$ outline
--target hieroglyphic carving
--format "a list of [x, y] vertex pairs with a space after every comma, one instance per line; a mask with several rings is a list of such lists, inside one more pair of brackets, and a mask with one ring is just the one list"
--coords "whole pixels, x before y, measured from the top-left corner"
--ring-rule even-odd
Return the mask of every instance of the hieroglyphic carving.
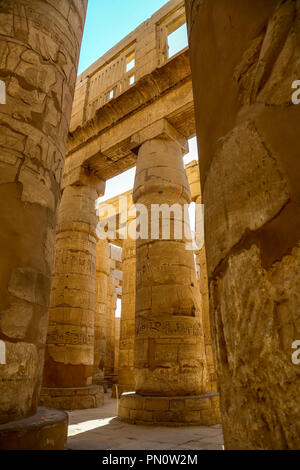
[[94, 335], [85, 334], [81, 332], [71, 331], [62, 331], [55, 329], [48, 333], [47, 338], [47, 344], [65, 345], [63, 344], [77, 345], [84, 344], [89, 345], [93, 345]]
[[194, 320], [190, 321], [186, 319], [184, 320], [177, 320], [157, 321], [149, 319], [143, 319], [140, 315], [136, 323], [135, 333], [136, 337], [154, 337], [160, 338], [166, 336], [168, 337], [173, 336], [177, 337], [180, 336], [203, 336], [202, 330], [201, 323]]

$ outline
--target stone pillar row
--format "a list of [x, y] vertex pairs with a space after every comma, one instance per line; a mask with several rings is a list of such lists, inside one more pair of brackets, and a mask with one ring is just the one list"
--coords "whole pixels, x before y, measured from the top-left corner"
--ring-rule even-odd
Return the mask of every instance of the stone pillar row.
[[38, 407], [42, 378], [48, 319], [51, 273], [55, 240], [56, 214], [60, 199], [61, 180], [81, 42], [88, 0], [66, 0], [62, 2], [3, 0], [0, 4], [0, 27], [1, 33], [0, 52], [0, 78], [6, 85], [6, 103], [0, 106], [0, 340], [5, 356], [0, 365], [0, 449], [63, 449], [66, 442], [67, 417], [65, 413]]
[[[215, 424], [219, 422], [218, 397], [216, 393], [207, 391], [208, 380], [202, 314], [201, 298], [197, 282], [193, 252], [186, 249], [186, 241], [184, 236], [180, 239], [175, 239], [173, 227], [175, 215], [172, 218], [170, 239], [162, 239], [160, 228], [159, 239], [151, 239], [151, 205], [164, 203], [170, 206], [177, 203], [181, 208], [190, 202], [190, 191], [183, 163], [182, 140], [179, 135], [167, 122], [163, 120], [160, 134], [144, 142], [139, 148], [133, 198], [134, 203], [144, 205], [148, 212], [149, 226], [148, 239], [138, 239], [136, 243], [136, 287], [134, 357], [135, 381], [135, 392], [123, 394], [120, 401], [119, 414], [120, 418], [131, 423], [165, 425]], [[180, 221], [183, 227], [184, 221], [181, 216]]]

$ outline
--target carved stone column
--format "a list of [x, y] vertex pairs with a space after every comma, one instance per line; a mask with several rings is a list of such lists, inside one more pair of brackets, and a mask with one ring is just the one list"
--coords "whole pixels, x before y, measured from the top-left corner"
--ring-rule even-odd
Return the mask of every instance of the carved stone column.
[[110, 269], [109, 254], [109, 248], [107, 240], [100, 240], [97, 242], [96, 259], [96, 289], [95, 312], [95, 326], [94, 349], [94, 365], [93, 382], [94, 384], [103, 385], [104, 381], [105, 347], [106, 349], [106, 321], [108, 278]]
[[5, 83], [0, 108], [0, 329], [0, 342], [4, 354], [0, 366], [0, 449], [63, 449], [66, 441], [67, 417], [65, 413], [43, 408], [37, 409], [40, 394], [47, 329], [51, 271], [55, 238], [56, 213], [60, 198], [61, 179], [80, 48], [87, 2], [67, 0], [56, 4], [39, 0], [26, 1], [16, 0], [1, 0], [0, 5], [0, 80]]
[[[120, 346], [119, 369], [119, 394], [135, 390], [134, 365], [134, 345], [135, 305], [136, 279], [136, 240], [132, 238], [131, 239], [129, 233], [123, 243], [122, 258], [123, 281], [122, 292], [122, 310], [120, 332]], [[134, 224], [135, 217], [128, 217], [127, 222], [127, 229], [130, 224]]]
[[111, 299], [112, 299], [111, 318], [111, 361], [112, 379], [112, 383], [115, 383], [115, 314], [116, 308], [117, 296], [114, 288], [114, 292]]
[[115, 339], [114, 358], [114, 374], [118, 381], [119, 369], [119, 354], [120, 334], [120, 317], [115, 317]]
[[300, 27], [300, 1], [254, 0], [247, 2], [219, 0], [186, 0], [199, 153], [200, 172], [205, 208], [205, 231], [211, 319], [225, 443], [226, 449], [300, 449], [300, 382], [299, 365], [292, 362], [293, 343], [300, 338], [300, 210], [300, 165], [299, 152], [300, 106], [292, 103], [293, 82], [300, 79], [299, 47]]
[[104, 193], [104, 183], [96, 177], [83, 173], [82, 178], [72, 185], [65, 188], [63, 194], [58, 217], [55, 259], [52, 282], [51, 295], [50, 314], [44, 372], [44, 387], [41, 394], [41, 403], [50, 406], [63, 409], [81, 409], [101, 406], [103, 402], [103, 389], [99, 386], [92, 386], [94, 366], [94, 327], [95, 305], [96, 249], [97, 237], [96, 233], [97, 219], [95, 207], [95, 200]]
[[[212, 391], [217, 391], [217, 386], [215, 366], [212, 347], [212, 341], [210, 321], [209, 312], [209, 296], [207, 274], [206, 252], [204, 243], [202, 247], [196, 254], [196, 263], [199, 267], [199, 271], [200, 277], [198, 282], [199, 284], [199, 288], [202, 301], [202, 314], [204, 335], [205, 349], [206, 359], [208, 374], [208, 381], [207, 390]], [[196, 204], [202, 204], [202, 198], [200, 195], [196, 200]]]
[[114, 320], [114, 367], [112, 383], [112, 391], [111, 396], [112, 398], [116, 398], [120, 396], [119, 387], [119, 357], [120, 335], [120, 320], [122, 320], [118, 317], [115, 317]]
[[[219, 399], [216, 393], [206, 393], [207, 375], [203, 329], [201, 314], [201, 300], [196, 278], [194, 258], [193, 252], [186, 249], [186, 239], [184, 234], [174, 237], [175, 220], [184, 229], [183, 208], [190, 200], [190, 191], [182, 159], [184, 140], [166, 121], [161, 121], [161, 132], [141, 145], [139, 151], [133, 197], [133, 202], [146, 208], [149, 221], [149, 228], [144, 238], [137, 239], [136, 266], [135, 357], [136, 393], [126, 393], [122, 395], [118, 415], [125, 421], [138, 424], [144, 423], [165, 425], [216, 424], [219, 418], [216, 408], [212, 404]], [[152, 212], [154, 204], [165, 204], [167, 209], [176, 204], [175, 212], [165, 213], [161, 217], [164, 225], [170, 223], [170, 234], [166, 237], [160, 226], [156, 238], [151, 230], [155, 224], [155, 216]], [[137, 212], [141, 209], [136, 205]]]
[[108, 388], [111, 388], [113, 383], [114, 367], [114, 323], [116, 304], [116, 296], [114, 291], [114, 287], [113, 280], [111, 273], [110, 274], [108, 280], [107, 304], [106, 325], [106, 345], [105, 360], [104, 375], [106, 384]]

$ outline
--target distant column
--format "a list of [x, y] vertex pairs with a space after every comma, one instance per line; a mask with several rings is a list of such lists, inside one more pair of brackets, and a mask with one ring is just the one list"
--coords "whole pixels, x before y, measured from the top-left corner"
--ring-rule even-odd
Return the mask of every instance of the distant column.
[[[120, 332], [120, 347], [119, 370], [119, 394], [135, 390], [134, 365], [134, 339], [135, 315], [136, 281], [136, 240], [127, 236], [123, 243], [122, 260], [123, 279], [122, 294], [122, 308]], [[134, 224], [135, 216], [127, 218], [127, 229], [130, 224]]]
[[[212, 345], [212, 340], [210, 323], [208, 281], [207, 276], [206, 253], [205, 248], [205, 244], [203, 244], [202, 248], [197, 252], [196, 257], [196, 262], [199, 267], [199, 273], [200, 277], [198, 282], [202, 303], [202, 313], [204, 336], [205, 349], [206, 359], [208, 374], [208, 380], [207, 391], [212, 391], [217, 392], [217, 387], [216, 374], [213, 354]], [[199, 196], [196, 201], [196, 204], [201, 204], [203, 199]]]
[[114, 292], [114, 286], [113, 279], [110, 272], [108, 280], [107, 302], [106, 325], [106, 348], [105, 357], [104, 376], [106, 384], [110, 389], [113, 383], [114, 367], [114, 323], [116, 304], [116, 296]]
[[107, 240], [100, 240], [97, 242], [96, 257], [96, 288], [95, 311], [95, 326], [94, 349], [94, 362], [93, 383], [99, 385], [103, 385], [104, 381], [104, 368], [105, 360], [106, 338], [106, 323], [107, 301], [108, 281], [108, 277], [110, 269], [109, 254], [109, 249]]
[[115, 346], [114, 365], [114, 374], [118, 379], [119, 371], [119, 353], [120, 333], [120, 317], [115, 317]]

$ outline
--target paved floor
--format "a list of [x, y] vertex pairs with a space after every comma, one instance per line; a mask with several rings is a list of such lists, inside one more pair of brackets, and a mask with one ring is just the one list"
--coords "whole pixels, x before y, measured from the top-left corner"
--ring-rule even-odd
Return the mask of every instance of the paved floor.
[[223, 439], [221, 425], [217, 425], [209, 427], [191, 426], [193, 427], [177, 427], [140, 426], [128, 424], [120, 421], [117, 417], [117, 401], [111, 398], [106, 393], [104, 407], [96, 409], [80, 410], [69, 412], [69, 416], [68, 449], [89, 450], [191, 450], [223, 450]]

